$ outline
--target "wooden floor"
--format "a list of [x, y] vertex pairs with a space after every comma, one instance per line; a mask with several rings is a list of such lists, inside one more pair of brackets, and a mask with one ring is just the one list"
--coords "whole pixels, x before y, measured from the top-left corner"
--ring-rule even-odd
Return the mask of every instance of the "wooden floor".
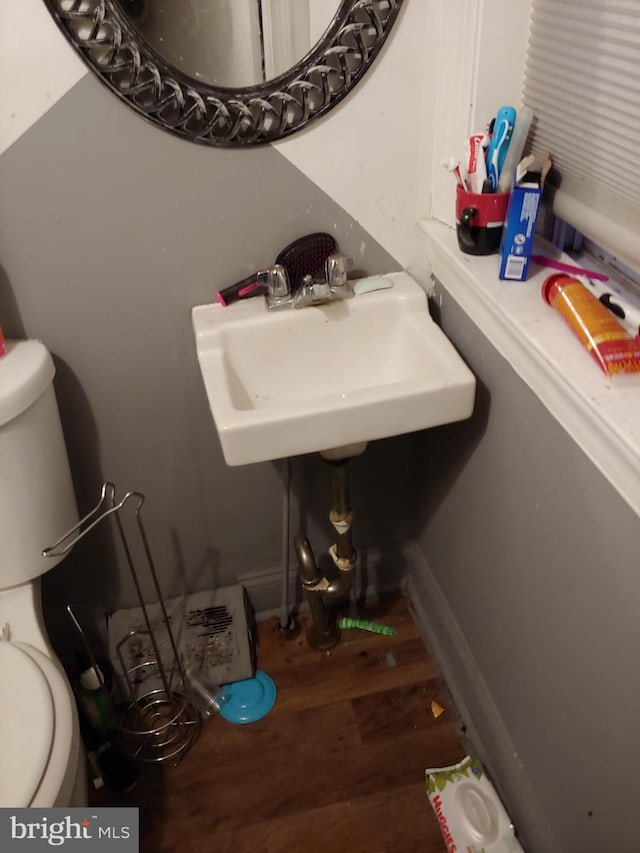
[[[396, 627], [398, 636], [386, 637], [357, 630], [344, 631], [340, 645], [324, 655], [309, 648], [303, 634], [287, 642], [276, 637], [274, 621], [259, 625], [258, 668], [273, 678], [278, 691], [275, 707], [265, 718], [251, 725], [234, 725], [219, 717], [206, 721], [199, 739], [178, 768], [145, 769], [135, 789], [117, 802], [140, 806], [140, 853], [334, 853], [411, 853], [444, 853], [446, 848], [425, 792], [424, 768], [452, 764], [464, 756], [455, 709], [435, 666], [426, 653], [404, 597], [395, 597], [367, 607], [367, 617]], [[446, 710], [436, 718], [431, 710], [432, 699]]]

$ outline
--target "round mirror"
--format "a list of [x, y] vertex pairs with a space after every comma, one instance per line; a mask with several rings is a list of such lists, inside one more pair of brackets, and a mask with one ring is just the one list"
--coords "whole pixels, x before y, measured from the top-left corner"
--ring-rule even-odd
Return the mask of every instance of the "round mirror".
[[61, 30], [102, 82], [140, 114], [160, 127], [190, 140], [210, 145], [239, 146], [271, 142], [303, 128], [335, 106], [359, 81], [380, 50], [398, 14], [403, 0], [195, 0], [44, 0]]

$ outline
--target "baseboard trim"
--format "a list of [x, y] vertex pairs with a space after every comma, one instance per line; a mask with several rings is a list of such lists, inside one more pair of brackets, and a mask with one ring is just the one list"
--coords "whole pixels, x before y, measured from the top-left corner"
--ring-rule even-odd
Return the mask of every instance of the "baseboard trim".
[[428, 650], [438, 664], [467, 731], [467, 736], [477, 757], [484, 763], [518, 830], [521, 841], [528, 851], [544, 851], [548, 853], [563, 853], [544, 815], [526, 775], [526, 771], [519, 759], [518, 753], [463, 633], [420, 547], [416, 543], [410, 561], [413, 568], [407, 580], [407, 591], [417, 626]]

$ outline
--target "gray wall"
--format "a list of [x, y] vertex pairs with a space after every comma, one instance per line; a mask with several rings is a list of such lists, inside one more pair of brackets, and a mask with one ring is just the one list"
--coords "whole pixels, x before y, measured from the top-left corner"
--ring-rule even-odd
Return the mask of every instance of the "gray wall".
[[424, 562], [416, 576], [418, 596], [461, 703], [465, 705], [531, 851], [588, 853], [610, 849], [630, 851], [637, 848], [637, 796], [640, 762], [635, 736], [640, 705], [640, 683], [635, 662], [640, 641], [638, 555], [640, 551], [640, 527], [636, 516], [509, 366], [449, 297], [443, 294], [442, 325], [479, 378], [476, 412], [470, 421], [424, 437], [420, 470], [431, 485], [421, 509], [425, 526], [419, 540]]
[[[321, 229], [334, 233], [342, 250], [354, 256], [358, 268], [372, 273], [398, 269], [397, 263], [337, 205], [276, 151], [268, 147], [237, 151], [207, 148], [180, 140], [151, 126], [124, 106], [91, 77], [86, 77], [0, 158], [0, 319], [8, 336], [40, 338], [53, 353], [57, 366], [56, 386], [80, 510], [85, 513], [96, 504], [103, 479], [113, 480], [121, 493], [132, 488], [147, 495], [144, 516], [165, 595], [235, 583], [240, 575], [279, 569], [281, 541], [281, 473], [276, 463], [230, 468], [224, 463], [197, 365], [190, 315], [191, 306], [215, 300], [216, 290], [273, 261], [280, 249], [301, 235]], [[57, 621], [67, 600], [88, 615], [134, 604], [133, 590], [109, 535], [99, 532], [44, 578], [49, 624]], [[363, 493], [361, 541], [376, 547], [408, 535], [401, 508], [384, 513], [384, 482], [354, 463], [354, 491]], [[302, 503], [303, 520], [319, 549], [329, 544], [326, 471], [321, 461], [304, 457], [293, 463], [294, 500]], [[391, 494], [402, 495], [410, 485], [402, 475], [392, 482]], [[383, 471], [389, 452], [372, 449]]]

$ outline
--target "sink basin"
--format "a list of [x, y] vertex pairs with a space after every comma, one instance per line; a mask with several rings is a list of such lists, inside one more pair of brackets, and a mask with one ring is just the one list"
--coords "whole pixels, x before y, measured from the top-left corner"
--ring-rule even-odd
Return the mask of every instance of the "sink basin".
[[198, 358], [209, 403], [227, 465], [233, 466], [287, 457], [313, 452], [333, 451], [334, 458], [356, 454], [349, 446], [468, 418], [473, 410], [475, 379], [441, 329], [431, 319], [424, 290], [405, 272], [385, 276], [394, 286], [319, 306], [268, 312], [262, 297], [237, 302], [225, 308], [217, 303], [195, 307], [192, 312]]

